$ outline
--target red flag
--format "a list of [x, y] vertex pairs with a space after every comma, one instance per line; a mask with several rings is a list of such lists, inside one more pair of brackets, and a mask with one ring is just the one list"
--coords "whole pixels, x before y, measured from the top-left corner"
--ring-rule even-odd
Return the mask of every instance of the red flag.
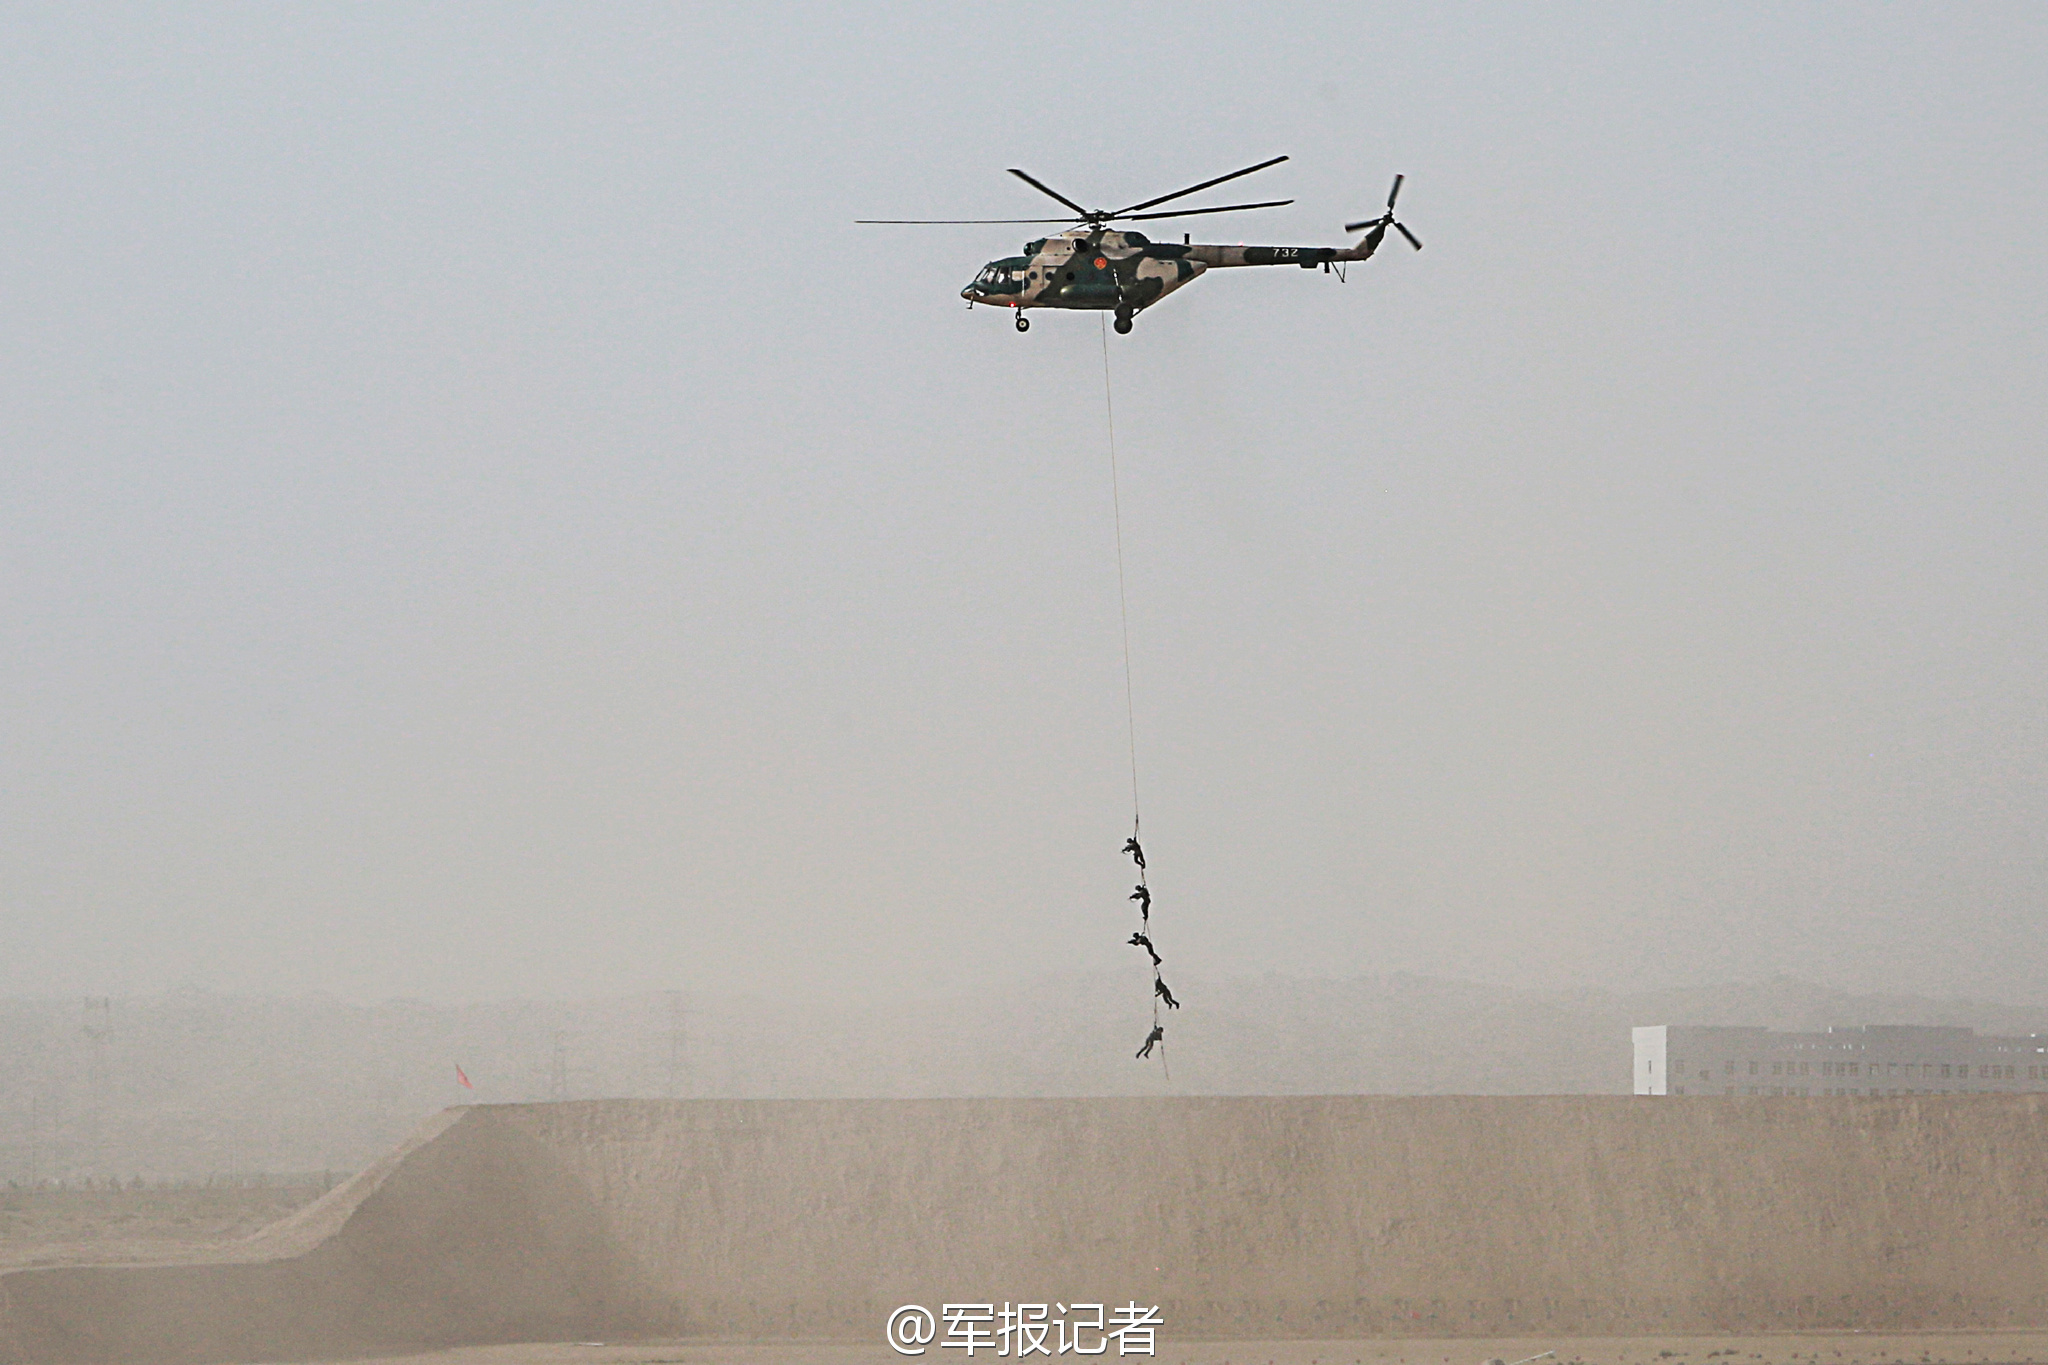
[[474, 1086], [458, 1063], [455, 1068], [457, 1078], [459, 1083], [464, 1087], [473, 1090]]

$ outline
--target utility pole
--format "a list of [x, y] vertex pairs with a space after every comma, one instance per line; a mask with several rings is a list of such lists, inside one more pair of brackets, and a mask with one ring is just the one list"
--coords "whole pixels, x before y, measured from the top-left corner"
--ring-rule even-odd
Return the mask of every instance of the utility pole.
[[111, 997], [86, 997], [84, 1001], [82, 1031], [90, 1045], [88, 1071], [88, 1145], [90, 1156], [90, 1169], [94, 1175], [101, 1173], [104, 1163], [102, 1139], [103, 1095], [106, 1083], [106, 1046], [111, 1030]]
[[555, 1101], [566, 1100], [568, 1092], [568, 1069], [565, 1031], [557, 1030], [553, 1035], [553, 1043], [549, 1077], [549, 1098]]
[[665, 1092], [670, 1099], [680, 1098], [684, 1092], [687, 1075], [687, 1018], [689, 1014], [686, 997], [682, 991], [664, 991], [668, 1006], [668, 1054]]

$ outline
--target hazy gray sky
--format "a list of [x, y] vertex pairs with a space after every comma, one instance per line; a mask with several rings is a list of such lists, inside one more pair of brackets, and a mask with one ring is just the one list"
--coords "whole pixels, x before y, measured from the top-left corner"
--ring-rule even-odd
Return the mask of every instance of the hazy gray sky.
[[1097, 319], [1045, 315], [1026, 337], [956, 291], [1027, 229], [853, 227], [855, 217], [1021, 217], [1048, 206], [1003, 171], [1021, 165], [1085, 202], [1132, 201], [1283, 152], [1295, 159], [1245, 184], [1292, 208], [1185, 224], [1206, 240], [1335, 243], [1403, 171], [1420, 255], [1394, 244], [1345, 283], [1293, 269], [1212, 273], [1113, 339], [1142, 774], [1162, 950], [1191, 972], [1415, 970], [1525, 983], [1673, 984], [1790, 972], [1832, 985], [2046, 999], [2048, 416], [2048, 9], [2015, 7], [797, 6], [9, 6], [0, 35], [0, 992], [132, 992], [176, 983], [369, 997], [683, 988], [852, 994], [1126, 964], [1128, 791]]

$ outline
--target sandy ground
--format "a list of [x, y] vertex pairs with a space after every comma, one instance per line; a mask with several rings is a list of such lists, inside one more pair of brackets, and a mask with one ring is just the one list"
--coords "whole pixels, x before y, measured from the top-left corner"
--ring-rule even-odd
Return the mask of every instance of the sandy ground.
[[55, 1265], [101, 1263], [156, 1263], [202, 1253], [248, 1236], [321, 1195], [319, 1187], [244, 1188], [240, 1187], [140, 1189], [0, 1189], [0, 1270]]
[[[1170, 1318], [1161, 1328], [1154, 1360], [1165, 1365], [1490, 1365], [1556, 1351], [1555, 1365], [2048, 1365], [2048, 1330], [1848, 1333], [1550, 1338], [1412, 1338], [1308, 1341], [1177, 1340]], [[317, 1187], [265, 1188], [221, 1187], [131, 1190], [0, 1190], [0, 1268], [90, 1263], [160, 1261], [220, 1249], [299, 1208], [322, 1193]], [[887, 1347], [879, 1320], [870, 1341], [728, 1342], [698, 1338], [613, 1344], [570, 1343], [468, 1348], [380, 1359], [414, 1365], [895, 1365], [907, 1360]], [[957, 1365], [935, 1342], [925, 1352], [920, 1365]]]
[[[1175, 1342], [1168, 1331], [1161, 1334], [1154, 1359], [1161, 1365], [1485, 1365], [1492, 1361], [1514, 1362], [1553, 1349], [1562, 1365], [1705, 1365], [1709, 1361], [1743, 1365], [2019, 1365], [2048, 1363], [2048, 1331], [1894, 1334], [1827, 1333], [1685, 1338], [1416, 1339], [1343, 1341], [1241, 1341]], [[878, 1339], [873, 1345], [791, 1342], [734, 1344], [698, 1341], [606, 1345], [573, 1343], [462, 1349], [393, 1359], [408, 1365], [752, 1365], [904, 1365], [905, 1360]], [[962, 1354], [951, 1350], [944, 1355], [948, 1365]], [[928, 1347], [925, 1360], [940, 1352]]]

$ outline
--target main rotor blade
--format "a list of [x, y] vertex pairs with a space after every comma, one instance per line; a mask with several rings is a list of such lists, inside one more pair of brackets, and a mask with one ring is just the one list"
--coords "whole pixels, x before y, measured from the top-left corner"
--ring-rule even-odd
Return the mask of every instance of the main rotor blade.
[[992, 220], [855, 220], [857, 225], [1003, 225], [1045, 224], [1068, 223], [1076, 220], [1064, 218], [1060, 219]]
[[1090, 217], [1090, 211], [1052, 189], [1020, 169], [1010, 168], [1009, 173], [1017, 177], [1070, 208], [1083, 219]]
[[1266, 168], [1287, 161], [1289, 157], [1283, 155], [1172, 193], [1134, 204], [1110, 216], [1121, 217], [1132, 215], [1135, 211], [1149, 208]]
[[1240, 204], [1198, 209], [1172, 211], [1157, 213], [1140, 213], [1113, 215], [1118, 220], [1134, 221], [1175, 218], [1283, 206], [1295, 202], [1290, 200]]
[[1387, 211], [1391, 214], [1405, 177], [1398, 173], [1394, 180], [1387, 204]]
[[1397, 222], [1392, 225], [1404, 236], [1415, 250], [1422, 250], [1422, 243], [1405, 227]]

